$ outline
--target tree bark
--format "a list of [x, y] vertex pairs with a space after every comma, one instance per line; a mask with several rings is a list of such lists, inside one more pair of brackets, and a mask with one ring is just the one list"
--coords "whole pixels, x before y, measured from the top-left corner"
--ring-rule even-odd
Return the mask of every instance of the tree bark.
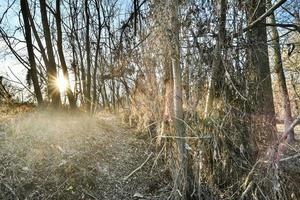
[[[176, 190], [175, 199], [183, 199], [183, 200], [187, 199], [187, 193], [188, 183], [187, 179], [188, 159], [187, 151], [185, 146], [186, 142], [184, 138], [185, 136], [185, 126], [183, 121], [184, 119], [183, 113], [182, 90], [182, 74], [180, 64], [180, 52], [179, 33], [180, 29], [179, 18], [179, 0], [172, 0], [170, 5], [171, 13], [171, 31], [172, 33], [170, 39], [171, 47], [171, 55], [173, 78], [174, 82], [173, 83], [173, 92], [174, 114], [174, 119], [173, 119], [175, 130], [176, 136], [181, 139], [176, 139], [179, 156], [179, 167], [176, 178], [175, 182]], [[180, 194], [176, 191], [180, 190]]]
[[[43, 45], [37, 30], [32, 16], [30, 12], [29, 12], [28, 12], [29, 19], [32, 30], [35, 38], [40, 50], [40, 52], [44, 61], [44, 63], [47, 67], [49, 65], [49, 61], [46, 54], [45, 49]], [[28, 4], [26, 4], [28, 11], [29, 11], [29, 8]]]
[[40, 9], [42, 24], [45, 40], [48, 57], [49, 62], [47, 67], [48, 85], [48, 92], [51, 99], [52, 100], [52, 104], [54, 108], [58, 108], [61, 104], [60, 93], [56, 85], [57, 77], [57, 71], [56, 66], [55, 59], [52, 47], [52, 43], [50, 31], [50, 27], [48, 21], [47, 15], [46, 4], [45, 0], [40, 0]]
[[[100, 48], [101, 30], [102, 30], [101, 19], [100, 5], [98, 4], [101, 2], [95, 1], [96, 5], [97, 14], [98, 24], [98, 32], [96, 45], [95, 60], [94, 66], [93, 79], [93, 111], [95, 111], [97, 106], [97, 71], [99, 67], [99, 60]], [[101, 86], [100, 87], [101, 89]]]
[[69, 102], [71, 108], [74, 109], [76, 108], [76, 102], [74, 96], [74, 95], [71, 89], [70, 84], [69, 76], [67, 67], [63, 51], [62, 38], [61, 22], [60, 5], [60, 0], [56, 0], [56, 14], [55, 19], [56, 17], [57, 35], [57, 48], [60, 60], [63, 73], [65, 79], [67, 83], [66, 87], [66, 91]]
[[[292, 117], [290, 100], [288, 91], [286, 83], [286, 80], [283, 68], [283, 64], [281, 54], [281, 50], [279, 40], [279, 36], [278, 32], [277, 27], [273, 26], [269, 29], [271, 29], [271, 33], [272, 45], [274, 53], [274, 70], [277, 77], [277, 79], [284, 107], [284, 117], [285, 133], [290, 126], [293, 120]], [[287, 138], [288, 142], [291, 142], [295, 140], [294, 132], [293, 128], [291, 131], [287, 133]], [[276, 20], [273, 12], [270, 16], [270, 20], [272, 24], [276, 24]], [[269, 0], [268, 1], [269, 7], [273, 3]]]
[[[248, 38], [250, 46], [248, 50], [248, 69], [247, 73], [248, 91], [248, 111], [253, 114], [253, 118], [261, 120], [256, 122], [261, 126], [263, 126], [264, 132], [262, 136], [267, 138], [265, 139], [275, 139], [276, 122], [275, 115], [273, 96], [270, 70], [269, 61], [267, 39], [267, 35], [265, 23], [265, 19], [256, 23], [254, 27], [248, 31]], [[251, 0], [248, 6], [247, 15], [250, 25], [252, 21], [255, 21], [259, 17], [265, 13], [266, 7], [266, 0]]]
[[220, 96], [222, 92], [224, 81], [224, 72], [221, 55], [223, 47], [224, 47], [226, 30], [226, 18], [227, 4], [227, 0], [221, 0], [219, 1], [220, 7], [219, 13], [220, 11], [219, 20], [219, 28], [218, 37], [216, 43], [215, 50], [214, 48], [212, 67], [212, 72], [211, 77], [209, 83], [209, 88], [206, 101], [205, 112], [205, 117], [208, 117], [211, 113], [213, 109], [213, 105], [215, 98], [216, 97], [220, 97]]
[[88, 5], [89, 1], [87, 0], [85, 0], [85, 8], [86, 26], [86, 33], [85, 37], [86, 45], [86, 50], [87, 68], [87, 76], [86, 93], [86, 102], [87, 110], [90, 111], [91, 109], [91, 62], [90, 45], [90, 20], [89, 7]]
[[80, 63], [78, 67], [77, 66], [78, 72], [77, 70], [78, 79], [78, 83], [80, 95], [80, 102], [81, 106], [85, 106], [86, 98], [85, 100], [86, 92], [86, 75], [85, 71], [84, 60], [83, 49], [81, 45], [79, 35], [77, 30], [80, 28], [79, 23], [78, 14], [77, 16], [78, 10], [77, 3], [71, 0], [70, 0], [73, 5], [74, 13], [74, 17], [72, 19], [72, 25], [74, 26], [74, 30], [73, 33], [76, 44], [77, 44], [79, 61]]
[[40, 86], [39, 85], [37, 69], [35, 60], [34, 56], [35, 54], [34, 53], [31, 35], [31, 31], [29, 21], [29, 15], [28, 4], [27, 0], [21, 0], [20, 4], [21, 6], [21, 10], [24, 24], [25, 34], [26, 43], [29, 60], [30, 66], [30, 73], [34, 88], [34, 91], [37, 99], [38, 105], [42, 105], [43, 103], [43, 99]]

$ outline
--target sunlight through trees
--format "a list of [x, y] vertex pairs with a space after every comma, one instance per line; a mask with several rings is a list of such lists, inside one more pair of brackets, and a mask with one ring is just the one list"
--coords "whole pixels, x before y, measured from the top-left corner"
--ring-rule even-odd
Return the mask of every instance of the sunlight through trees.
[[[38, 106], [37, 113], [47, 110], [56, 114], [62, 112], [76, 116], [82, 112], [92, 119], [100, 113], [109, 112], [118, 117], [151, 147], [151, 151], [146, 160], [133, 174], [139, 170], [156, 155], [155, 165], [158, 160], [162, 161], [170, 187], [168, 191], [168, 199], [200, 199], [299, 199], [300, 169], [294, 167], [300, 151], [297, 129], [299, 123], [300, 95], [299, 87], [300, 79], [299, 57], [300, 49], [300, 0], [214, 0], [60, 0], [17, 0], [15, 1], [2, 1], [0, 9], [0, 48], [4, 53], [0, 55], [6, 70], [0, 71], [0, 99], [4, 113], [24, 105]], [[143, 199], [145, 195], [136, 190], [131, 197]], [[84, 122], [76, 121], [76, 126], [85, 126]], [[12, 57], [18, 66], [10, 66]], [[68, 115], [64, 121], [73, 120]], [[10, 191], [16, 189], [3, 186]], [[98, 200], [98, 196], [89, 195]], [[0, 183], [0, 194], [3, 187]], [[56, 118], [48, 118], [54, 122]]]

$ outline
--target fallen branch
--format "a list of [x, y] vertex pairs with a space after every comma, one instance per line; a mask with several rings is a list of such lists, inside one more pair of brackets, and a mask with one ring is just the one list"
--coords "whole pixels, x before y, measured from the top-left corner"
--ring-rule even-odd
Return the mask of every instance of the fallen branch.
[[123, 182], [124, 181], [128, 180], [131, 176], [143, 167], [148, 161], [153, 154], [152, 151], [150, 154], [144, 162], [138, 167], [130, 173], [130, 174], [123, 178]]
[[198, 136], [193, 137], [185, 136], [187, 137], [173, 136], [157, 136], [160, 138], [164, 138], [179, 139], [210, 139], [213, 137], [209, 136], [202, 136], [196, 137]]

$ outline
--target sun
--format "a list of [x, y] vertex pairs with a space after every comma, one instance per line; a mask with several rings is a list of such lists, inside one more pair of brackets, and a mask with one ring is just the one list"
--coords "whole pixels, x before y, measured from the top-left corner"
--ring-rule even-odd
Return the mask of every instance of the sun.
[[56, 80], [56, 84], [57, 88], [61, 91], [59, 92], [65, 92], [66, 90], [67, 85], [67, 81], [64, 77], [64, 76], [60, 74], [58, 78]]

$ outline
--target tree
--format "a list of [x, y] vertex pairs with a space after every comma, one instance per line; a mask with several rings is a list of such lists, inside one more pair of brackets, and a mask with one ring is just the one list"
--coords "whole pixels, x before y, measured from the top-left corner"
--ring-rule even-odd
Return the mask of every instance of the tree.
[[[96, 28], [98, 29], [96, 39], [97, 40], [96, 43], [95, 60], [94, 66], [93, 79], [93, 110], [97, 109], [96, 108], [97, 102], [97, 73], [99, 66], [99, 56], [101, 48], [100, 47], [101, 34], [102, 28], [101, 19], [100, 4], [101, 3], [96, 0], [95, 3], [97, 14], [98, 27]], [[100, 89], [101, 91], [101, 87], [100, 85]]]
[[57, 49], [59, 56], [62, 69], [64, 77], [67, 83], [66, 86], [66, 91], [69, 102], [71, 108], [74, 109], [76, 108], [76, 103], [75, 98], [70, 86], [70, 83], [68, 71], [64, 55], [62, 41], [61, 19], [60, 8], [60, 0], [56, 0], [56, 14], [55, 19], [56, 17], [57, 36]]
[[20, 2], [22, 15], [24, 24], [25, 34], [26, 43], [29, 60], [30, 66], [30, 76], [33, 83], [33, 85], [36, 97], [39, 105], [42, 105], [43, 103], [43, 99], [40, 86], [39, 84], [38, 77], [37, 69], [35, 60], [33, 47], [31, 35], [31, 30], [29, 22], [29, 15], [28, 4], [27, 0], [21, 0]]
[[[269, 134], [262, 137], [266, 137], [269, 139], [274, 138], [274, 131], [276, 128], [275, 114], [270, 70], [269, 61], [266, 26], [265, 23], [266, 19], [264, 18], [256, 23], [256, 24], [249, 29], [247, 33], [250, 47], [248, 49], [248, 58], [247, 56], [248, 67], [246, 77], [247, 75], [248, 93], [248, 100], [249, 112], [253, 114], [253, 118], [259, 126], [264, 125], [264, 134]], [[247, 13], [248, 23], [251, 24], [261, 17], [266, 11], [266, 0], [259, 1], [255, 0], [251, 0], [248, 6]]]
[[211, 114], [213, 107], [214, 99], [217, 97], [221, 98], [223, 88], [224, 80], [224, 67], [222, 63], [222, 52], [224, 49], [225, 44], [226, 28], [226, 18], [227, 4], [227, 0], [220, 0], [219, 2], [218, 0], [219, 14], [220, 12], [218, 19], [219, 25], [219, 29], [213, 56], [211, 77], [209, 81], [209, 88], [208, 90], [206, 104], [204, 113], [205, 117], [209, 116]]
[[171, 52], [171, 63], [173, 75], [173, 92], [174, 114], [174, 119], [172, 119], [174, 123], [175, 131], [177, 137], [176, 141], [177, 141], [178, 154], [179, 158], [179, 167], [177, 176], [175, 179], [176, 191], [178, 190], [180, 191], [180, 195], [177, 191], [174, 199], [183, 199], [183, 200], [187, 199], [187, 193], [188, 183], [187, 179], [188, 165], [188, 156], [186, 148], [185, 133], [185, 126], [183, 121], [184, 119], [183, 113], [182, 90], [182, 73], [180, 63], [180, 51], [179, 34], [180, 30], [179, 17], [179, 0], [173, 0], [169, 2], [171, 11], [170, 27], [171, 32], [170, 36]]
[[86, 94], [86, 102], [87, 110], [90, 111], [91, 107], [91, 65], [90, 40], [90, 17], [88, 0], [85, 0], [85, 10], [86, 26], [85, 45], [86, 55], [87, 71], [87, 75]]
[[56, 85], [57, 77], [57, 72], [55, 59], [53, 49], [50, 28], [48, 21], [47, 13], [46, 4], [45, 0], [40, 0], [40, 9], [42, 24], [43, 30], [46, 46], [47, 53], [48, 55], [48, 61], [50, 62], [45, 64], [49, 64], [45, 67], [47, 68], [48, 84], [48, 92], [49, 96], [52, 101], [52, 104], [54, 108], [58, 108], [59, 107], [61, 103], [60, 96], [60, 92], [57, 87]]
[[[286, 80], [283, 68], [283, 64], [281, 54], [281, 50], [279, 40], [280, 40], [277, 28], [276, 26], [271, 26], [271, 34], [272, 44], [274, 55], [274, 70], [277, 77], [277, 79], [280, 91], [282, 98], [284, 109], [284, 118], [285, 132], [288, 129], [293, 121], [292, 116], [291, 109], [291, 105], [288, 91], [286, 83]], [[295, 140], [294, 132], [292, 129], [288, 134], [288, 139], [287, 137], [288, 142], [291, 142]], [[276, 20], [275, 18], [274, 11], [270, 16], [270, 20], [271, 24], [276, 24]], [[273, 5], [272, 4], [270, 0], [268, 0], [268, 1], [269, 6]]]

